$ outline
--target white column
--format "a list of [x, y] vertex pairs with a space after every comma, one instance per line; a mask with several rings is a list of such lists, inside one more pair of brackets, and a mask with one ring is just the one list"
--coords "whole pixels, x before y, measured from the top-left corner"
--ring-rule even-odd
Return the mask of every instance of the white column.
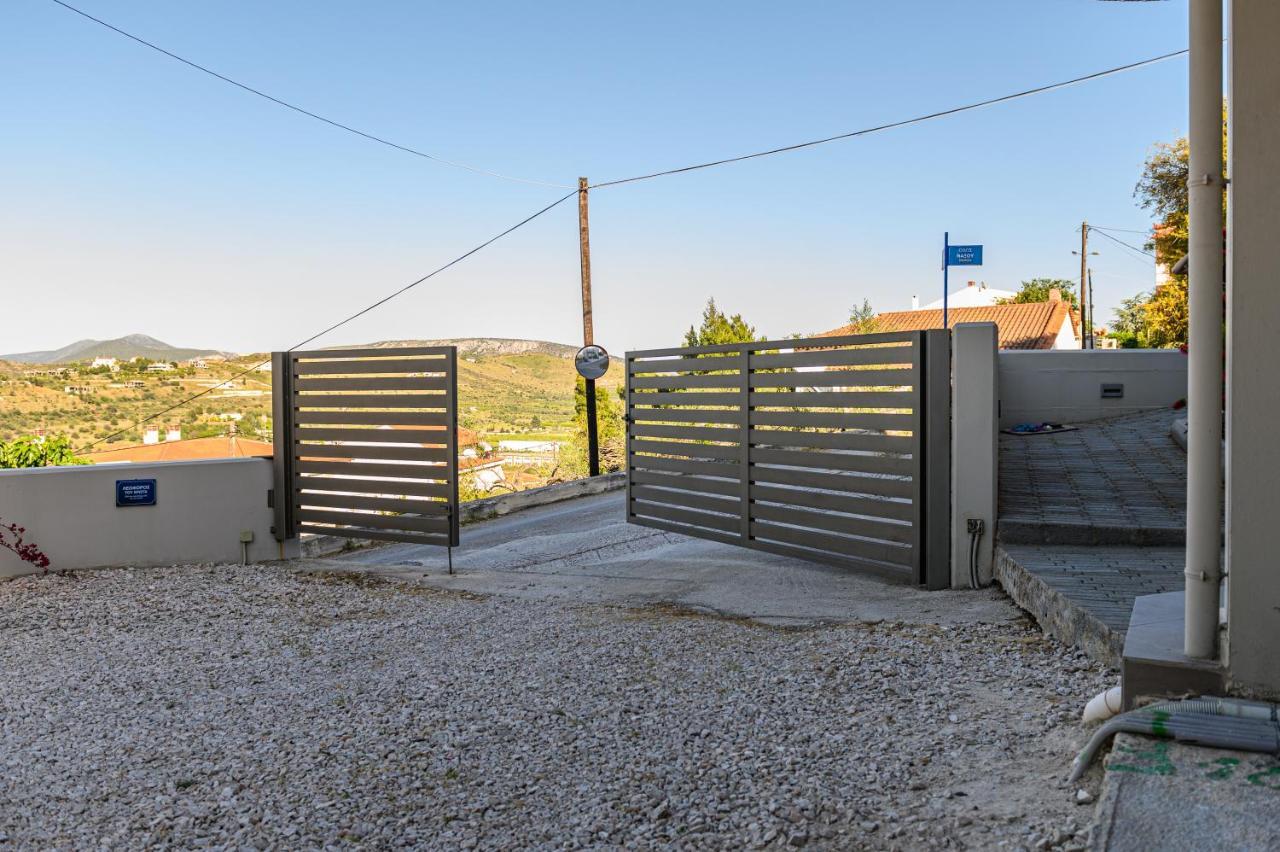
[[1280, 3], [1275, 0], [1235, 0], [1231, 3], [1229, 124], [1229, 201], [1227, 497], [1228, 634], [1226, 658], [1233, 681], [1280, 693], [1280, 466], [1280, 154]]
[[985, 584], [991, 581], [997, 505], [998, 417], [997, 331], [994, 323], [962, 323], [954, 326], [952, 342], [953, 395], [951, 528], [952, 534], [951, 588], [969, 588], [970, 541], [969, 520], [981, 520], [984, 528], [977, 554], [978, 582]]
[[1215, 657], [1218, 631], [1221, 545], [1222, 335], [1222, 145], [1221, 123], [1222, 95], [1222, 0], [1190, 0], [1189, 259], [1188, 484], [1186, 547], [1185, 654], [1207, 660]]

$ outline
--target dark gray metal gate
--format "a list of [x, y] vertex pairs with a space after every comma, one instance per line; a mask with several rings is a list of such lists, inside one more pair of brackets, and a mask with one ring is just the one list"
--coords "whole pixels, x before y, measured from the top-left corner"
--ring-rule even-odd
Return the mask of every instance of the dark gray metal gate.
[[639, 351], [626, 354], [628, 496], [627, 514], [629, 522], [801, 558], [885, 572], [939, 589], [949, 586], [950, 352], [947, 331], [924, 331]]
[[280, 540], [305, 532], [357, 538], [454, 546], [459, 545], [456, 356], [456, 347], [319, 350], [273, 353], [275, 469], [275, 532]]

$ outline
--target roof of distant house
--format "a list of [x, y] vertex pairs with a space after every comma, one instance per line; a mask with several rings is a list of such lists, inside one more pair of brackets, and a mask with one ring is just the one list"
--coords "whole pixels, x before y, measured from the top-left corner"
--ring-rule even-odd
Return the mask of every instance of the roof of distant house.
[[141, 444], [87, 454], [88, 458], [96, 463], [131, 462], [135, 463], [272, 456], [273, 444], [233, 435], [220, 436], [168, 441], [152, 444]]
[[[979, 284], [970, 280], [965, 287], [949, 293], [947, 299], [949, 308], [975, 307], [992, 306], [998, 301], [1004, 299], [1010, 299], [1018, 295], [1013, 291], [1004, 290], [988, 287], [985, 283]], [[938, 299], [915, 310], [921, 310], [941, 309], [943, 305], [943, 299]]]
[[[953, 326], [960, 323], [987, 322], [996, 323], [998, 330], [998, 348], [1003, 349], [1051, 349], [1065, 321], [1071, 321], [1073, 330], [1078, 329], [1078, 319], [1063, 300], [1035, 303], [1018, 303], [977, 307], [953, 308], [949, 310], [948, 323]], [[880, 313], [875, 319], [875, 331], [880, 332], [900, 332], [943, 328], [943, 311], [928, 309]], [[847, 325], [824, 333], [817, 336], [839, 336], [859, 333], [853, 326]]]

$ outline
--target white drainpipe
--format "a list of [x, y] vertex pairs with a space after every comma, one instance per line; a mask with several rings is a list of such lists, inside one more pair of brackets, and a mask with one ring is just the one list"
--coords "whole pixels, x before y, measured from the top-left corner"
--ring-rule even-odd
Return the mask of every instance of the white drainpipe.
[[1186, 585], [1184, 650], [1188, 657], [1211, 659], [1216, 657], [1219, 617], [1222, 504], [1221, 417], [1223, 386], [1223, 293], [1222, 190], [1223, 0], [1190, 0], [1189, 253], [1188, 478], [1185, 579]]

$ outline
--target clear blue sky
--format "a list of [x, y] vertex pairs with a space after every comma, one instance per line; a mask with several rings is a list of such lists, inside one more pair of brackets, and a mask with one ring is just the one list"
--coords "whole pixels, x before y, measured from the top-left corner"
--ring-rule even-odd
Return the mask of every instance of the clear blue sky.
[[[864, 3], [409, 3], [81, 0], [81, 8], [195, 61], [318, 112], [433, 153], [504, 172], [572, 185], [580, 174], [598, 181], [830, 135], [1063, 79], [1186, 47], [1186, 2], [1108, 3], [1091, 0]], [[0, 11], [0, 85], [6, 116], [0, 142], [0, 282], [10, 305], [0, 352], [52, 347], [80, 338], [143, 332], [180, 344], [250, 351], [283, 348], [451, 258], [557, 197], [559, 190], [503, 182], [438, 165], [352, 137], [262, 101], [117, 36], [45, 0], [10, 0]], [[1150, 145], [1186, 132], [1186, 61], [1177, 58], [1155, 67], [878, 136], [592, 193], [592, 227], [597, 341], [614, 351], [675, 344], [710, 295], [772, 336], [834, 328], [865, 298], [881, 311], [940, 296], [939, 250], [944, 229], [957, 241], [985, 243], [987, 264], [976, 276], [999, 288], [1036, 276], [1076, 277], [1079, 222], [1140, 230], [1151, 223], [1131, 193]], [[324, 340], [335, 343], [407, 337], [507, 336], [580, 340], [576, 208], [568, 203], [495, 246]], [[1151, 265], [1096, 239], [1097, 315], [1152, 283]]]

